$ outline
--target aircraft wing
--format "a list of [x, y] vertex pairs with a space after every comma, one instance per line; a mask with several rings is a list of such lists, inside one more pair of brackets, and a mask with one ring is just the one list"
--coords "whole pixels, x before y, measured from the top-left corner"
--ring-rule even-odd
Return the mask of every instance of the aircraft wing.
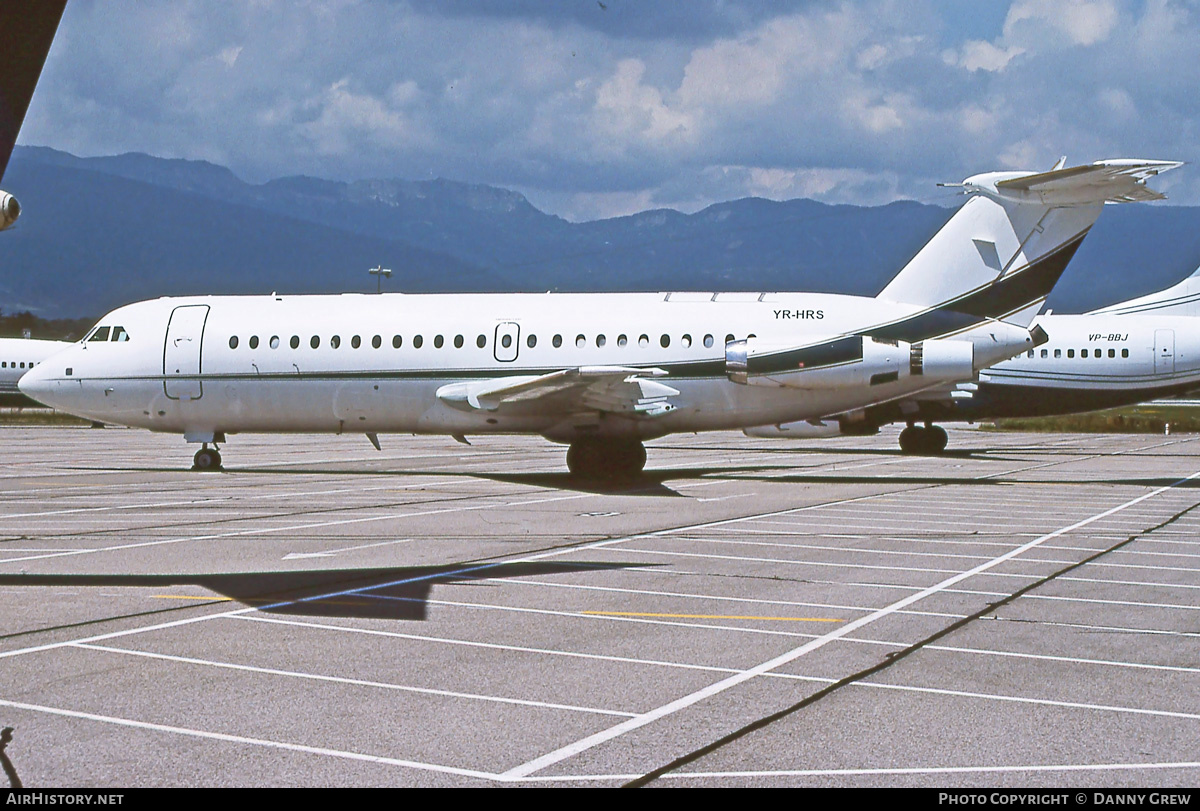
[[667, 400], [679, 394], [678, 390], [650, 379], [667, 375], [663, 369], [610, 366], [583, 366], [535, 376], [514, 376], [451, 384], [442, 387], [436, 392], [439, 399], [458, 409], [495, 411], [504, 406], [532, 405], [549, 413], [573, 413], [581, 411], [599, 411], [635, 417], [653, 417], [668, 413], [676, 407]]

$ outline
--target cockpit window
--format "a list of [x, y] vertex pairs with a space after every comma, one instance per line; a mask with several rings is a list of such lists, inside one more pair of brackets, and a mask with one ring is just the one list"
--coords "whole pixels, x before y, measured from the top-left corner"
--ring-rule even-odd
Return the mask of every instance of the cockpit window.
[[100, 326], [89, 336], [88, 341], [90, 342], [94, 341], [99, 342], [109, 340], [110, 330], [110, 326]]
[[123, 326], [114, 326], [112, 332], [111, 341], [118, 342], [124, 342], [129, 340], [129, 335]]

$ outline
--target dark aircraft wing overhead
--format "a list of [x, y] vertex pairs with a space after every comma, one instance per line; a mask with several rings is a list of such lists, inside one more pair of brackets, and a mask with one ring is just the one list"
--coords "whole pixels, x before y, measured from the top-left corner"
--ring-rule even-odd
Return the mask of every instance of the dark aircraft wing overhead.
[[0, 0], [0, 179], [2, 179], [44, 63], [66, 4], [66, 0]]

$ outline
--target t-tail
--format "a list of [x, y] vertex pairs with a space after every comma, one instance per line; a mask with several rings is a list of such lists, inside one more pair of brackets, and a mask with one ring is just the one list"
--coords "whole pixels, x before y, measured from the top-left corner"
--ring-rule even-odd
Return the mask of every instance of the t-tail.
[[994, 172], [973, 176], [958, 184], [971, 197], [879, 294], [880, 298], [927, 307], [920, 315], [882, 329], [878, 337], [905, 340], [917, 335], [968, 329], [986, 320], [1002, 320], [1012, 325], [1029, 326], [1106, 203], [1122, 203], [1165, 199], [1165, 195], [1145, 185], [1148, 179], [1183, 165], [1174, 161], [1115, 159], [1062, 169], [1063, 160], [1050, 172]]
[[[2, 180], [22, 124], [66, 4], [66, 0], [1, 0], [0, 5], [0, 32], [3, 36], [3, 45], [0, 49], [0, 180]], [[20, 205], [13, 195], [0, 190], [0, 231], [14, 224], [20, 213]]]
[[1168, 161], [1108, 160], [1084, 166], [1062, 169], [1062, 162], [1048, 173], [996, 172], [972, 176], [958, 185], [971, 197], [876, 297], [899, 305], [896, 319], [813, 344], [779, 345], [752, 338], [727, 344], [726, 373], [736, 383], [802, 388], [844, 384], [847, 370], [856, 370], [864, 383], [878, 390], [881, 402], [914, 392], [914, 376], [927, 388], [972, 378], [978, 371], [1047, 341], [1047, 333], [1032, 321], [1105, 204], [1163, 199], [1162, 194], [1145, 186], [1148, 179], [1182, 164]]

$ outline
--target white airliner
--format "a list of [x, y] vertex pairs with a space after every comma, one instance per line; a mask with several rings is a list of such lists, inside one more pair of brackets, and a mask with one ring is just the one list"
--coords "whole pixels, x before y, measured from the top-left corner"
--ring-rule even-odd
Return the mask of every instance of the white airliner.
[[1114, 160], [1043, 173], [1003, 172], [973, 176], [961, 184], [970, 199], [875, 298], [810, 293], [518, 294], [161, 297], [109, 312], [85, 339], [23, 376], [19, 388], [38, 401], [94, 420], [178, 433], [202, 446], [193, 459], [197, 470], [220, 466], [217, 444], [237, 432], [343, 432], [365, 434], [378, 448], [378, 432], [447, 434], [534, 433], [569, 445], [567, 467], [584, 476], [633, 475], [646, 463], [642, 440], [673, 433], [790, 422], [863, 408], [957, 380], [973, 379], [977, 371], [1040, 343], [1044, 335], [1028, 326], [1106, 202], [1162, 199], [1145, 181], [1180, 164], [1166, 161]]
[[1066, 414], [1116, 407], [1200, 390], [1200, 272], [1198, 268], [1190, 277], [1167, 289], [1080, 315], [1040, 315], [1035, 321], [1049, 336], [1048, 343], [982, 371], [977, 382], [960, 383], [829, 419], [746, 429], [750, 436], [795, 438], [876, 433], [882, 424], [908, 422], [900, 437], [901, 449], [913, 453], [937, 453], [945, 449], [946, 432], [932, 423]]
[[7, 338], [0, 338], [0, 406], [9, 407], [13, 406], [22, 407], [37, 405], [18, 390], [18, 382], [23, 375], [47, 358], [72, 345], [68, 342], [46, 340]]

